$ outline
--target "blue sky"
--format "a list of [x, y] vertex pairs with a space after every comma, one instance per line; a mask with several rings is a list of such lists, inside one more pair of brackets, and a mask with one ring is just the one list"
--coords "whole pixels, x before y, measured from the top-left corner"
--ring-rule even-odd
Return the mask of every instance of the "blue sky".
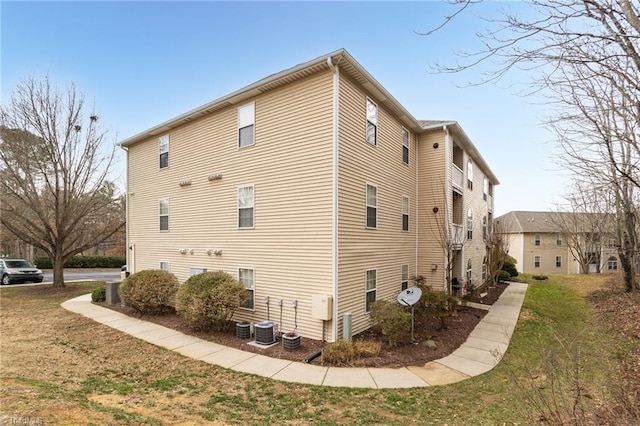
[[[20, 80], [28, 76], [41, 77], [48, 74], [62, 88], [72, 82], [85, 94], [88, 107], [94, 107], [114, 143], [277, 72], [344, 47], [417, 119], [449, 119], [458, 121], [501, 181], [495, 192], [495, 212], [499, 215], [515, 210], [544, 210], [553, 208], [565, 191], [566, 181], [557, 171], [553, 138], [540, 124], [545, 112], [536, 99], [523, 97], [517, 94], [528, 80], [525, 74], [514, 74], [497, 84], [465, 87], [467, 82], [477, 80], [480, 69], [461, 74], [436, 74], [430, 69], [435, 61], [451, 64], [456, 61], [455, 51], [472, 51], [481, 45], [475, 34], [487, 25], [478, 15], [495, 14], [499, 8], [522, 8], [517, 2], [490, 2], [467, 13], [434, 35], [427, 37], [416, 34], [435, 28], [452, 10], [450, 6], [437, 2], [12, 2], [2, 1], [1, 6], [1, 95], [4, 103]], [[121, 185], [124, 181], [124, 153], [120, 153], [116, 172]]]

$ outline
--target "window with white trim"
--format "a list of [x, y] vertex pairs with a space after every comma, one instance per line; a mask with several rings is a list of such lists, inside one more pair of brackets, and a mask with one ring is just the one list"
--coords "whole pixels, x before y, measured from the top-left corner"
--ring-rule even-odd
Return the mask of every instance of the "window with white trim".
[[371, 304], [376, 301], [377, 283], [377, 270], [366, 270], [366, 289], [365, 293], [366, 303], [366, 311], [367, 313], [371, 311]]
[[556, 256], [556, 267], [558, 268], [562, 267], [562, 256]]
[[410, 203], [410, 199], [407, 197], [402, 196], [402, 231], [409, 231], [409, 219]]
[[366, 186], [366, 227], [374, 229], [377, 228], [377, 187], [368, 183]]
[[487, 257], [485, 256], [483, 257], [482, 270], [482, 281], [485, 282], [487, 278]]
[[160, 270], [166, 271], [170, 271], [170, 266], [169, 262], [163, 261], [161, 261], [160, 264]]
[[483, 216], [482, 231], [483, 229], [483, 240], [486, 241], [487, 241], [488, 237], [488, 221], [486, 216]]
[[471, 258], [469, 258], [467, 263], [466, 278], [467, 284], [471, 283], [472, 275], [472, 263]]
[[368, 98], [366, 100], [366, 141], [373, 145], [377, 145], [377, 124], [378, 108], [376, 104]]
[[536, 246], [540, 246], [541, 244], [541, 235], [537, 234], [534, 237], [534, 245]]
[[169, 135], [165, 135], [158, 138], [159, 158], [159, 169], [167, 168], [169, 164]]
[[489, 192], [489, 180], [485, 177], [483, 180], [483, 200], [486, 201], [487, 201]]
[[467, 239], [471, 240], [473, 237], [473, 213], [471, 209], [468, 209], [467, 216]]
[[409, 133], [407, 129], [403, 128], [402, 129], [402, 139], [403, 143], [402, 152], [402, 157], [403, 161], [405, 164], [409, 164]]
[[196, 275], [207, 272], [207, 269], [205, 268], [195, 267], [191, 267], [190, 270], [190, 276]]
[[539, 268], [541, 263], [541, 257], [539, 256], [534, 256], [534, 266], [535, 268]]
[[241, 307], [249, 309], [254, 309], [255, 303], [255, 276], [254, 269], [239, 268], [238, 272], [239, 282], [245, 286], [247, 293], [247, 300]]
[[473, 190], [473, 174], [474, 168], [473, 163], [470, 159], [468, 162], [467, 173], [467, 185], [469, 190]]
[[401, 268], [401, 290], [405, 290], [408, 288], [409, 280], [409, 265], [402, 265]]
[[255, 103], [249, 103], [238, 108], [238, 147], [241, 148], [253, 145], [254, 141], [255, 108]]
[[159, 231], [169, 231], [169, 199], [160, 199], [159, 202]]
[[559, 234], [557, 234], [556, 243], [557, 246], [561, 246], [562, 244], [562, 236], [559, 232]]
[[614, 271], [618, 270], [618, 262], [616, 257], [614, 256], [610, 256], [608, 259], [607, 263], [607, 267], [609, 271]]
[[254, 228], [254, 186], [250, 185], [246, 186], [238, 187], [237, 195], [238, 207], [238, 228]]

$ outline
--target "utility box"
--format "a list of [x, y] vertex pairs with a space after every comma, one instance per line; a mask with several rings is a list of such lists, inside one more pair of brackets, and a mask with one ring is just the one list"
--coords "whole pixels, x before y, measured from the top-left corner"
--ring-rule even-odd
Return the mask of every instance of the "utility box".
[[328, 320], [332, 320], [332, 309], [333, 305], [332, 300], [332, 296], [322, 295], [312, 295], [312, 303], [311, 316], [313, 319]]
[[117, 304], [121, 303], [118, 291], [121, 282], [106, 282], [106, 304]]

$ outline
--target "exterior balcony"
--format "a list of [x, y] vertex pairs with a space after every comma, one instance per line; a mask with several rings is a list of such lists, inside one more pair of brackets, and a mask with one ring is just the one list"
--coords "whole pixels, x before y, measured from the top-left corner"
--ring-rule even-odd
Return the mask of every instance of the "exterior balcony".
[[457, 224], [451, 224], [451, 237], [452, 247], [456, 250], [461, 250], [465, 241], [464, 229], [463, 225]]
[[456, 165], [452, 163], [452, 179], [453, 189], [462, 194], [464, 189], [464, 174], [462, 170]]

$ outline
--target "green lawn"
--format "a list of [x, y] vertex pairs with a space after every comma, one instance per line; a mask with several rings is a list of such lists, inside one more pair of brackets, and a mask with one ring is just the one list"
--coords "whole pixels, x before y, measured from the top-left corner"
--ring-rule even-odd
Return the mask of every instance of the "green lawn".
[[[2, 419], [38, 418], [49, 424], [199, 424], [208, 421], [214, 424], [307, 424], [334, 425], [405, 424], [464, 425], [531, 424], [542, 416], [556, 424], [575, 415], [588, 419], [594, 402], [605, 402], [615, 369], [615, 353], [610, 348], [620, 346], [619, 341], [595, 322], [588, 301], [576, 290], [581, 284], [577, 277], [552, 276], [548, 281], [531, 282], [512, 342], [502, 362], [489, 373], [452, 385], [404, 390], [373, 390], [332, 388], [284, 383], [234, 372], [196, 361], [140, 341], [63, 309], [58, 305], [63, 301], [89, 292], [100, 284], [93, 283], [70, 284], [64, 292], [42, 291], [36, 287], [20, 288], [3, 287], [0, 292], [2, 342], [0, 407]], [[576, 394], [586, 404], [584, 413], [575, 411]]]

